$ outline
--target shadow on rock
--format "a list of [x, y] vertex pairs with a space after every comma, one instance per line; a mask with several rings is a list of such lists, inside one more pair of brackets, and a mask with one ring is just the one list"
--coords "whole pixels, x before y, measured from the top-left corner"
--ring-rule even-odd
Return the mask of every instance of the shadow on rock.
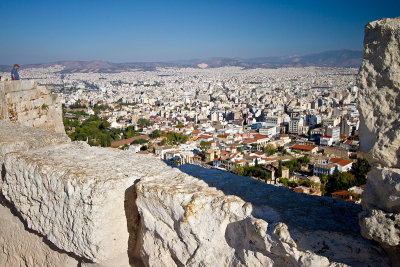
[[137, 196], [135, 186], [138, 181], [135, 184], [126, 189], [125, 192], [124, 206], [127, 223], [127, 229], [129, 234], [128, 245], [128, 251], [127, 251], [129, 259], [129, 264], [132, 266], [144, 266], [144, 265], [140, 258], [141, 237], [140, 228], [141, 230], [140, 223], [140, 216], [136, 204], [136, 200]]
[[[234, 195], [251, 204], [252, 208], [252, 217], [266, 221], [269, 225], [281, 222], [286, 224], [291, 236], [300, 250], [308, 250], [338, 262], [351, 264], [355, 262], [346, 262], [346, 259], [350, 259], [355, 256], [343, 255], [336, 255], [334, 247], [345, 246], [350, 242], [358, 243], [351, 245], [357, 248], [373, 247], [379, 255], [380, 248], [375, 246], [373, 242], [361, 238], [358, 220], [358, 213], [362, 210], [359, 205], [341, 200], [325, 197], [312, 196], [294, 192], [284, 187], [270, 185], [252, 178], [240, 176], [229, 172], [212, 169], [207, 169], [191, 164], [187, 164], [177, 167], [183, 172], [202, 180], [210, 186], [222, 191], [226, 195]], [[250, 243], [242, 243], [253, 239], [239, 238], [246, 236], [246, 232], [238, 235], [238, 231], [247, 231], [245, 220], [229, 224], [226, 233], [226, 239], [229, 245], [235, 249], [239, 259], [243, 259], [244, 250], [262, 251], [257, 238]], [[323, 239], [328, 239], [333, 248], [324, 250]], [[368, 252], [360, 262], [366, 261], [373, 256]], [[320, 236], [319, 238], [308, 238], [309, 235]], [[348, 254], [356, 253], [352, 251]]]

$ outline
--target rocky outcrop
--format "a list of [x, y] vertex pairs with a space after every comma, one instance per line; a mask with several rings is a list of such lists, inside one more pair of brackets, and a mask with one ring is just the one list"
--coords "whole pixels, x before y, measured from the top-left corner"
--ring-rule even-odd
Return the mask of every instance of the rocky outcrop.
[[361, 117], [359, 133], [361, 142], [360, 146], [363, 151], [367, 152], [370, 161], [376, 161], [383, 167], [393, 167], [400, 168], [400, 59], [400, 17], [393, 19], [384, 19], [372, 22], [365, 26], [364, 51], [364, 55], [357, 80], [358, 85], [360, 89], [358, 103]]
[[78, 261], [71, 257], [65, 253], [51, 249], [43, 240], [43, 239], [36, 234], [26, 231], [24, 226], [18, 217], [14, 216], [8, 208], [0, 205], [0, 266], [46, 266], [50, 267], [57, 266], [67, 267], [78, 266]]
[[39, 129], [32, 131], [33, 128], [9, 122], [0, 120], [0, 169], [2, 174], [2, 178], [0, 181], [0, 193], [2, 188], [3, 178], [5, 171], [3, 164], [4, 162], [4, 157], [8, 152], [24, 151], [49, 145], [61, 143], [70, 142], [70, 139], [64, 134], [60, 134]]
[[0, 165], [4, 164], [3, 163], [5, 154], [10, 152], [23, 151], [27, 151], [31, 149], [38, 148], [46, 146], [53, 144], [64, 143], [70, 142], [70, 139], [64, 134], [59, 134], [40, 129], [34, 130], [30, 127], [25, 126], [18, 124], [0, 120]]
[[17, 123], [29, 126], [59, 133], [65, 133], [62, 121], [61, 103], [60, 103], [57, 95], [51, 93], [47, 87], [38, 85], [34, 80], [20, 80], [18, 81], [6, 81], [0, 82], [0, 119]]
[[[42, 236], [47, 243], [78, 260], [84, 266], [180, 266], [216, 265], [221, 266], [269, 266], [273, 265], [296, 266], [324, 266], [341, 264], [356, 265], [374, 265], [385, 266], [388, 262], [381, 248], [375, 244], [362, 238], [359, 233], [357, 213], [361, 211], [359, 206], [339, 200], [301, 195], [286, 189], [277, 187], [226, 172], [205, 169], [190, 165], [185, 165], [179, 169], [170, 167], [156, 158], [113, 149], [91, 147], [81, 142], [43, 143], [43, 147], [22, 150], [12, 143], [25, 139], [17, 136], [20, 131], [14, 131], [14, 138], [9, 138], [4, 147], [17, 147], [16, 151], [7, 150], [4, 156], [3, 186], [2, 191], [7, 201], [23, 221], [27, 228]], [[35, 136], [42, 130], [30, 128], [31, 135]], [[48, 253], [38, 251], [37, 262]], [[0, 123], [0, 129], [10, 127], [10, 123]], [[30, 253], [28, 248], [22, 247], [18, 253]], [[7, 136], [7, 130], [0, 131]]]
[[359, 133], [361, 146], [369, 160], [375, 166], [368, 176], [367, 185], [363, 195], [362, 205], [364, 210], [360, 215], [361, 232], [364, 237], [378, 241], [390, 256], [394, 266], [400, 266], [400, 17], [393, 19], [384, 19], [369, 23], [365, 28], [364, 49], [364, 57], [357, 80], [360, 88], [359, 108], [361, 117]]
[[173, 176], [161, 176], [156, 179], [143, 179], [136, 184], [137, 206], [141, 218], [140, 227], [140, 255], [147, 266], [160, 266], [164, 264], [168, 266], [325, 266], [339, 264], [347, 264], [353, 266], [380, 266], [387, 265], [387, 260], [381, 248], [362, 238], [357, 225], [357, 214], [361, 209], [356, 205], [336, 199], [307, 196], [293, 192], [285, 188], [279, 188], [248, 178], [221, 171], [204, 169], [193, 165], [183, 165], [180, 169], [183, 173], [177, 173]]
[[[106, 149], [91, 147], [84, 142], [54, 145], [19, 153], [9, 153], [5, 156], [4, 163], [6, 172], [2, 190], [4, 197], [13, 204], [30, 229], [37, 231], [59, 248], [94, 262], [106, 261], [123, 254], [128, 258], [126, 253], [129, 236], [124, 205], [125, 191], [134, 184], [137, 180], [163, 171], [163, 164], [152, 157], [138, 156], [134, 154], [113, 149]], [[160, 168], [154, 168], [155, 165], [160, 165]]]

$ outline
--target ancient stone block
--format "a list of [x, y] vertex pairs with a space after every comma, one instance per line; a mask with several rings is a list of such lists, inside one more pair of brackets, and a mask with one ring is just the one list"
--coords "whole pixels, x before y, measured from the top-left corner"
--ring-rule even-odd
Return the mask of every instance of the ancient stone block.
[[126, 219], [126, 212], [124, 207], [125, 191], [129, 188], [139, 179], [145, 176], [151, 176], [170, 168], [160, 161], [150, 156], [137, 155], [114, 149], [91, 147], [82, 142], [75, 142], [44, 147], [39, 149], [16, 153], [8, 153], [5, 157], [4, 163], [6, 171], [2, 191], [6, 199], [12, 203], [30, 228], [42, 234], [59, 248], [94, 262], [102, 262], [123, 254], [127, 254], [129, 236]]

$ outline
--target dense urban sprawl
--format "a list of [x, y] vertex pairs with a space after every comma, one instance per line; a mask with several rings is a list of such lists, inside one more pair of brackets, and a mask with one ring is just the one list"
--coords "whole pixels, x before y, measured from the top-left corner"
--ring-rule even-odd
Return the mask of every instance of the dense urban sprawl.
[[[63, 73], [62, 65], [48, 68], [34, 68], [20, 70], [21, 76], [26, 79], [36, 79], [40, 83], [50, 86], [62, 99], [66, 132], [74, 140], [86, 141], [91, 145], [111, 146], [129, 150], [133, 153], [151, 153], [171, 164], [196, 164], [209, 168], [216, 168], [256, 178], [271, 184], [288, 186], [297, 192], [315, 195], [327, 195], [352, 201], [359, 201], [369, 166], [367, 162], [358, 156], [358, 136], [359, 116], [356, 104], [358, 89], [355, 85], [356, 69], [348, 68], [322, 68], [318, 67], [265, 69], [244, 69], [236, 67], [208, 68], [160, 68], [155, 71], [134, 71], [115, 73], [101, 73], [95, 72]], [[3, 78], [8, 74], [2, 73]]]

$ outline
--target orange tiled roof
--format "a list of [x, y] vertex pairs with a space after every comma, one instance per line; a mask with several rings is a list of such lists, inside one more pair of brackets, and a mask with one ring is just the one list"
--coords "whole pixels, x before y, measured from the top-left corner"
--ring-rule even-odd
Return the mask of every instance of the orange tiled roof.
[[297, 149], [302, 150], [311, 151], [316, 147], [314, 146], [310, 146], [304, 145], [297, 144], [293, 145], [292, 149]]
[[353, 161], [345, 159], [337, 158], [332, 158], [331, 157], [330, 162], [335, 163], [341, 166], [346, 166], [352, 163], [353, 163]]

